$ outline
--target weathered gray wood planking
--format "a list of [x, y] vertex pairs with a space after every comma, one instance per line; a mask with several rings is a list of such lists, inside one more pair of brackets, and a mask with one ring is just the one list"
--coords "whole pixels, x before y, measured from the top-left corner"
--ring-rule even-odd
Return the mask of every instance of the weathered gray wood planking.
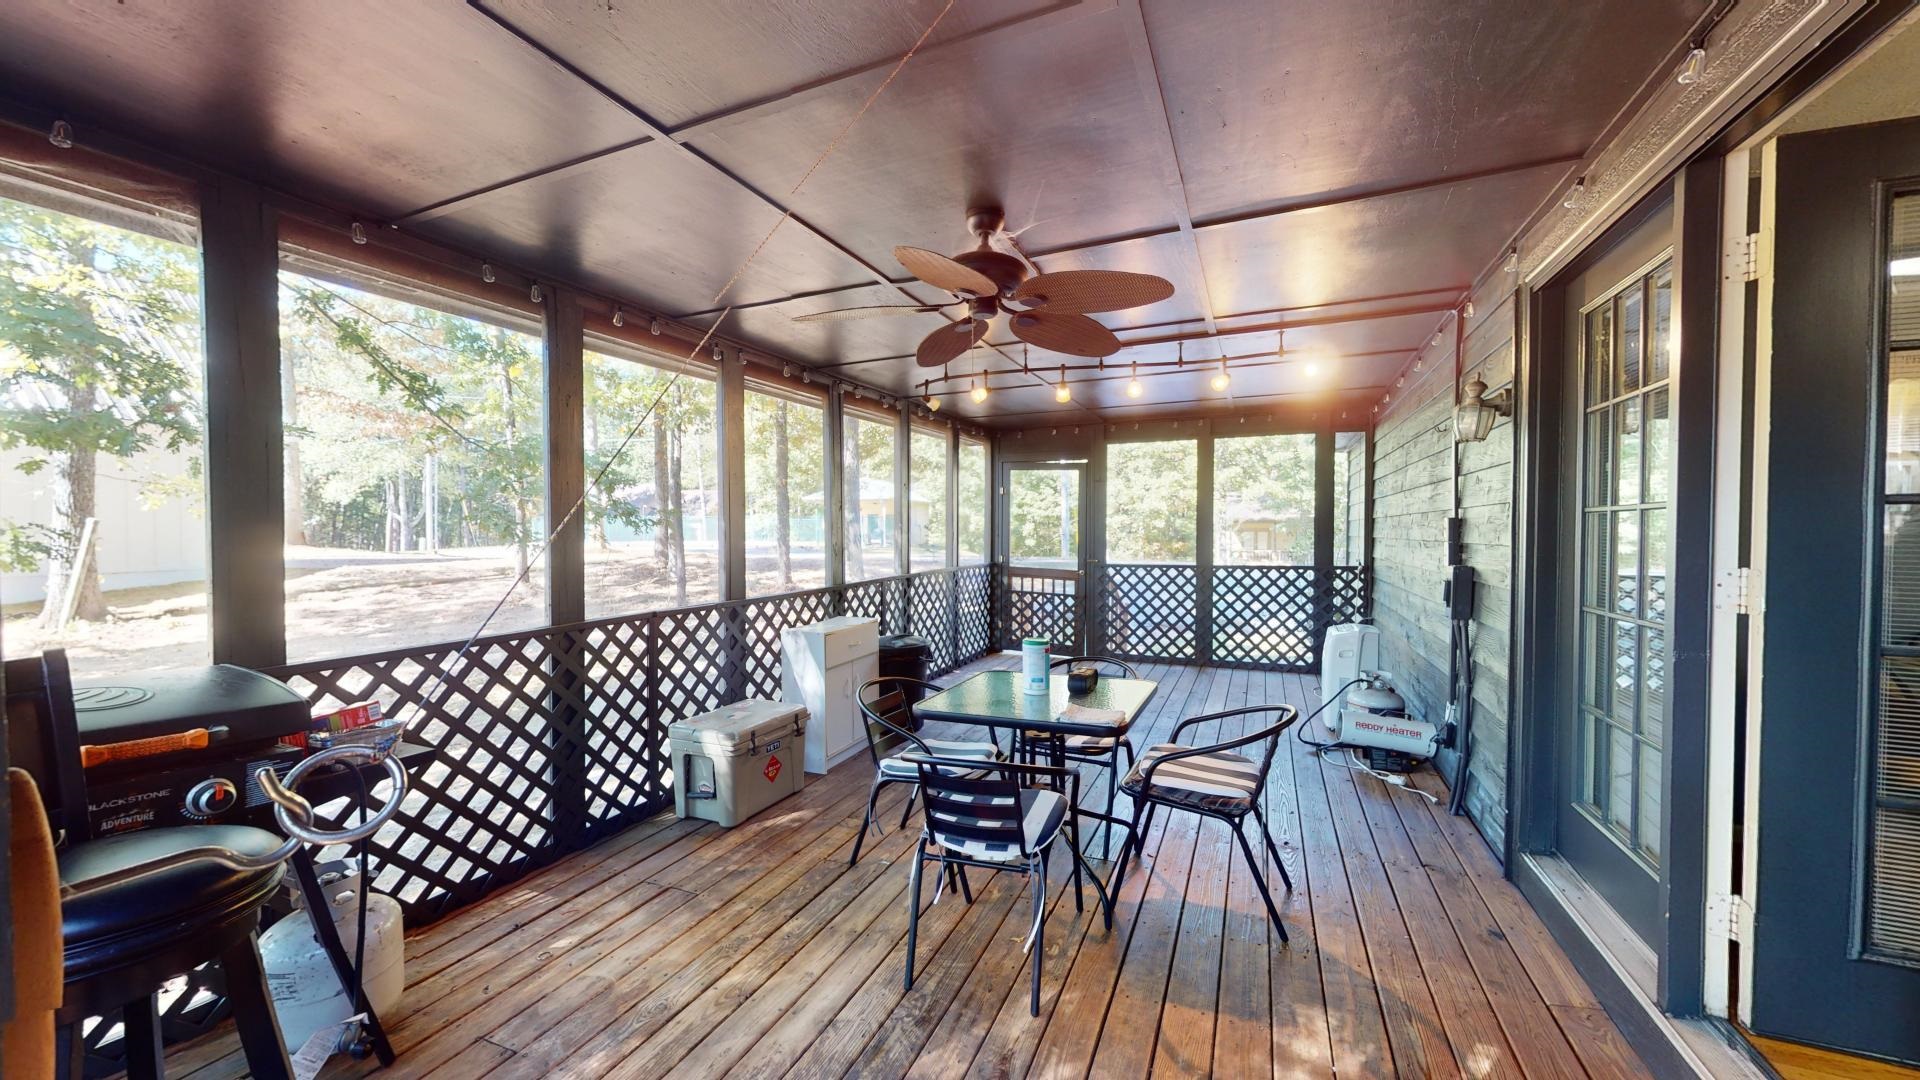
[[[1446, 576], [1444, 524], [1452, 510], [1456, 477], [1466, 556], [1478, 575], [1477, 603], [1472, 627], [1474, 736], [1467, 801], [1470, 815], [1497, 852], [1505, 840], [1512, 576], [1513, 426], [1503, 417], [1484, 442], [1460, 446], [1456, 471], [1452, 432], [1454, 338], [1450, 321], [1440, 341], [1421, 351], [1421, 372], [1412, 373], [1379, 419], [1375, 440], [1373, 614], [1382, 631], [1382, 664], [1396, 676], [1413, 709], [1438, 722], [1447, 705], [1450, 626], [1441, 591]], [[1493, 281], [1474, 296], [1475, 316], [1467, 322], [1462, 381], [1477, 373], [1495, 390], [1512, 381], [1514, 308], [1509, 281]], [[1456, 762], [1449, 752], [1441, 764], [1451, 774]]]

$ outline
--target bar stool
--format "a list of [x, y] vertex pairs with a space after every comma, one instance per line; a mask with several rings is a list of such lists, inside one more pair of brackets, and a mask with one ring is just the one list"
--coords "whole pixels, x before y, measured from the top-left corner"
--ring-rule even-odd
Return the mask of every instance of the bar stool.
[[[267, 858], [283, 846], [281, 838], [257, 827], [216, 825], [158, 828], [94, 840], [90, 833], [71, 682], [64, 651], [48, 650], [42, 657], [6, 661], [5, 678], [9, 749], [13, 764], [29, 772], [38, 787], [56, 843], [62, 903], [64, 1001], [56, 1015], [56, 1075], [77, 1078], [85, 1074], [81, 1023], [89, 1016], [119, 1017], [123, 1024], [127, 1071], [131, 1080], [156, 1080], [165, 1073], [155, 992], [168, 980], [214, 959], [222, 964], [227, 991], [251, 1075], [262, 1080], [281, 1080], [292, 1075], [256, 944], [261, 909], [280, 883], [284, 868], [277, 863], [253, 870], [236, 870], [209, 859], [168, 863], [193, 850], [220, 846], [247, 857]], [[66, 891], [124, 873], [135, 866], [170, 863], [152, 873], [65, 896]]]

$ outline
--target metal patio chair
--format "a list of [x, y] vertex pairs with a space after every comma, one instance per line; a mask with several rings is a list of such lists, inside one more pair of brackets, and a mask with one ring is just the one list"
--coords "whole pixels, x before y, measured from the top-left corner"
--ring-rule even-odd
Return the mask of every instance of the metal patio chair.
[[[1110, 818], [1113, 814], [1116, 792], [1120, 782], [1119, 761], [1123, 752], [1130, 769], [1137, 758], [1129, 736], [1061, 735], [1053, 732], [1027, 731], [1019, 734], [1019, 746], [1013, 756], [1020, 761], [1036, 761], [1041, 754], [1051, 754], [1053, 740], [1064, 740], [1061, 755], [1065, 760], [1105, 766], [1108, 772], [1106, 812]], [[1127, 678], [1139, 678], [1136, 669], [1126, 662], [1115, 658], [1098, 656], [1076, 656], [1054, 659], [1049, 666], [1050, 672], [1076, 665], [1095, 666], [1103, 676], [1114, 674]], [[1112, 824], [1102, 825], [1101, 837], [1103, 850], [1110, 837]]]
[[956, 876], [970, 903], [972, 898], [964, 873], [966, 867], [1021, 873], [1032, 881], [1032, 925], [1023, 949], [1033, 955], [1030, 1014], [1038, 1016], [1044, 943], [1043, 926], [1046, 909], [1046, 863], [1051, 845], [1064, 831], [1070, 850], [1076, 910], [1084, 910], [1081, 882], [1082, 859], [1078, 850], [1078, 774], [1069, 768], [1013, 762], [997, 762], [980, 771], [968, 772], [969, 760], [910, 753], [902, 755], [917, 767], [924, 806], [922, 835], [912, 861], [905, 989], [912, 990], [924, 865], [937, 862], [947, 875], [936, 887], [933, 903], [938, 902], [946, 880]]
[[902, 811], [901, 828], [905, 827], [911, 815], [919, 782], [919, 768], [891, 750], [900, 748], [925, 755], [937, 755], [985, 764], [1002, 760], [1004, 755], [990, 734], [987, 742], [923, 738], [913, 731], [911, 707], [902, 688], [911, 685], [936, 693], [942, 689], [938, 684], [908, 677], [891, 676], [865, 682], [856, 693], [869, 750], [875, 770], [863, 824], [849, 859], [849, 866], [856, 865], [869, 828], [878, 828], [876, 810], [878, 797], [889, 784], [908, 784], [911, 789]]
[[[1260, 799], [1282, 735], [1299, 719], [1299, 711], [1291, 705], [1255, 705], [1197, 716], [1181, 722], [1172, 733], [1173, 742], [1149, 747], [1119, 785], [1134, 801], [1133, 825], [1115, 871], [1110, 893], [1117, 898], [1126, 873], [1129, 854], [1138, 860], [1146, 831], [1159, 807], [1164, 806], [1222, 820], [1232, 827], [1282, 942], [1289, 937], [1266, 884], [1264, 873], [1244, 832], [1243, 823], [1249, 812], [1255, 819], [1289, 893], [1294, 887], [1267, 825]], [[1263, 713], [1275, 713], [1277, 721], [1255, 732], [1209, 745], [1179, 746], [1180, 733], [1195, 726], [1230, 718]], [[1263, 743], [1258, 761], [1234, 751]]]

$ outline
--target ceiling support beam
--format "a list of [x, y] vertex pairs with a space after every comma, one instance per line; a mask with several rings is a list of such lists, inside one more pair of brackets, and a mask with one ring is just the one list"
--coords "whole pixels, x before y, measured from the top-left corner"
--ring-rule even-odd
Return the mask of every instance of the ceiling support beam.
[[1190, 278], [1199, 289], [1198, 306], [1210, 335], [1216, 330], [1209, 285], [1201, 259], [1164, 96], [1139, 0], [1121, 0], [1117, 8], [1128, 43], [1137, 83], [1148, 117], [1149, 136], [1156, 148], [1161, 180], [1176, 227], [1183, 239], [1180, 255]]
[[596, 79], [505, 17], [489, 9], [484, 0], [466, 0], [470, 8], [539, 54], [550, 63], [624, 111], [640, 125], [644, 133], [733, 185], [857, 265], [875, 284], [894, 290], [914, 304], [922, 302], [876, 266], [743, 177], [683, 141], [641, 108]]

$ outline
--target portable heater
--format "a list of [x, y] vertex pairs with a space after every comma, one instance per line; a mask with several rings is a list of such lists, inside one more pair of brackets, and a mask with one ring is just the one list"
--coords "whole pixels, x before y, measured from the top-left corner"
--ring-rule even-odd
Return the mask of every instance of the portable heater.
[[1434, 756], [1439, 735], [1434, 725], [1408, 712], [1404, 699], [1393, 689], [1392, 675], [1379, 671], [1379, 628], [1353, 622], [1329, 627], [1324, 641], [1320, 679], [1323, 697], [1322, 723], [1333, 745], [1348, 747], [1363, 757], [1368, 767], [1379, 771], [1406, 772]]

